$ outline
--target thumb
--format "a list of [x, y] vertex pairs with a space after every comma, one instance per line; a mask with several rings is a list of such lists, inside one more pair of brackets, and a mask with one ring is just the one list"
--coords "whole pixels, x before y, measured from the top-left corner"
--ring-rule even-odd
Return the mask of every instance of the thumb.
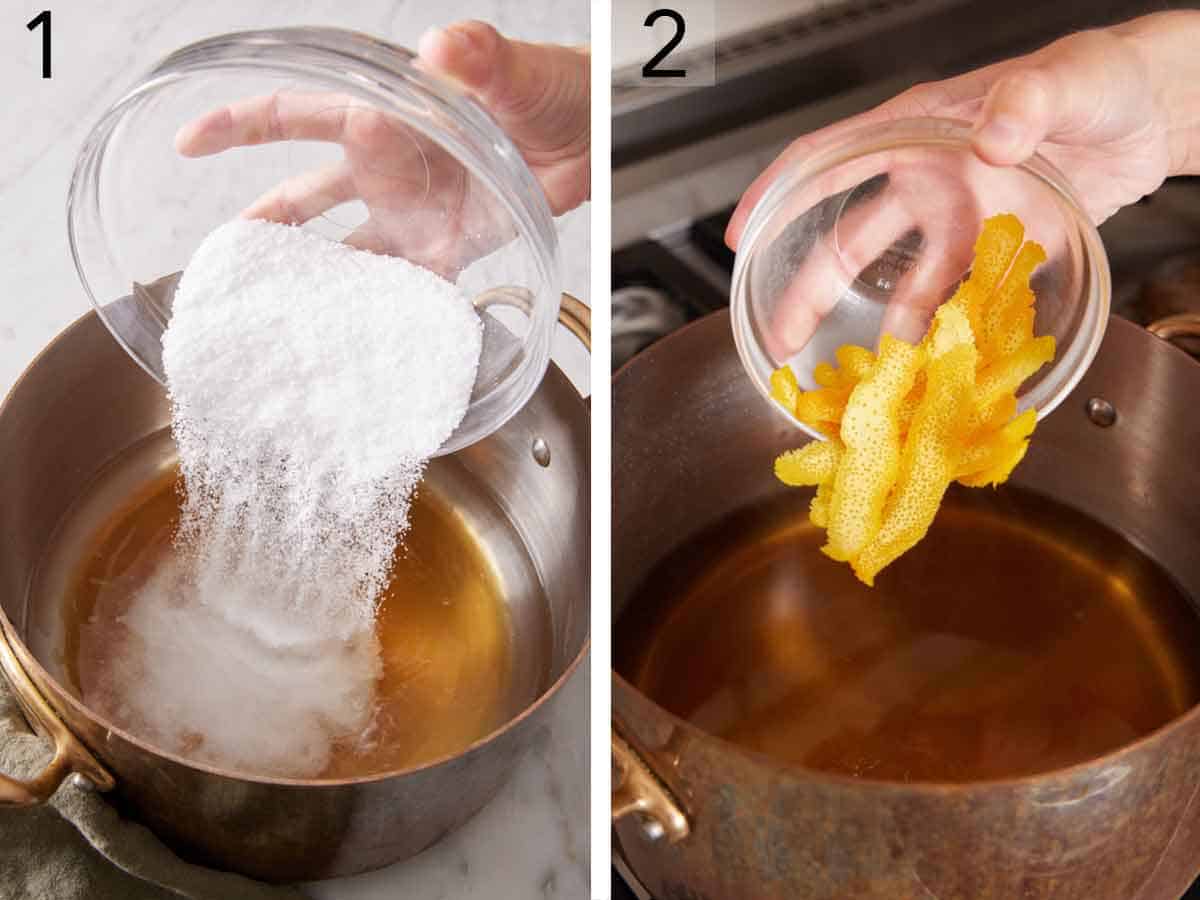
[[1029, 159], [1050, 132], [1054, 122], [1055, 108], [1054, 86], [1047, 73], [1035, 68], [1023, 68], [1001, 77], [989, 91], [972, 135], [972, 140], [976, 153], [985, 161], [994, 165], [1014, 165]]
[[586, 54], [566, 47], [510, 41], [485, 22], [470, 21], [427, 31], [418, 44], [420, 58], [425, 64], [462, 84], [475, 95], [525, 151], [557, 151], [587, 132], [590, 92], [590, 63]]

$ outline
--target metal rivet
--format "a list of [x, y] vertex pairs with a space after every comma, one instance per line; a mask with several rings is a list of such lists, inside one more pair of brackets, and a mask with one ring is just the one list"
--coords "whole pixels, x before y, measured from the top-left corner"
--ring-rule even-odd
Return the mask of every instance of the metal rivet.
[[1112, 426], [1117, 421], [1117, 410], [1110, 402], [1099, 397], [1093, 397], [1087, 401], [1085, 409], [1090, 421], [1097, 426], [1105, 428]]
[[651, 842], [656, 842], [662, 839], [665, 835], [665, 829], [662, 824], [655, 820], [647, 818], [643, 818], [641, 822], [641, 830], [644, 837]]
[[69, 779], [70, 783], [75, 787], [86, 792], [94, 792], [96, 787], [92, 781], [81, 773], [73, 773]]
[[543, 467], [548, 467], [551, 460], [551, 454], [549, 446], [544, 439], [539, 437], [534, 439], [531, 450], [532, 455], [536, 462]]

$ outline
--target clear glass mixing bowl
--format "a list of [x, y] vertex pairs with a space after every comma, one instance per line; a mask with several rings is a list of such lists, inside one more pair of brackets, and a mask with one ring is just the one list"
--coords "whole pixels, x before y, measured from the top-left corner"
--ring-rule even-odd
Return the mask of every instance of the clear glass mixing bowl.
[[[771, 371], [789, 363], [804, 389], [817, 387], [811, 375], [818, 362], [834, 362], [834, 349], [847, 342], [875, 349], [884, 330], [915, 343], [925, 332], [935, 307], [950, 295], [970, 268], [974, 242], [985, 217], [1014, 212], [1025, 224], [1026, 238], [1040, 242], [1049, 255], [1032, 280], [1036, 296], [1035, 335], [1052, 334], [1058, 343], [1055, 359], [1024, 384], [1018, 396], [1019, 409], [1036, 408], [1040, 418], [1053, 410], [1075, 386], [1098, 351], [1109, 314], [1111, 286], [1107, 257], [1098, 233], [1064, 175], [1041, 156], [1015, 167], [991, 167], [970, 148], [968, 123], [930, 118], [899, 121], [862, 128], [788, 167], [768, 189], [751, 212], [737, 252], [732, 280], [731, 313], [735, 340], [742, 363], [761, 394], [769, 400]], [[773, 402], [780, 414], [815, 437], [822, 436], [802, 425]]]
[[[92, 303], [114, 336], [148, 373], [163, 383], [161, 336], [168, 320], [175, 279], [206, 234], [288, 179], [328, 171], [357, 154], [358, 176], [370, 179], [372, 191], [399, 198], [384, 219], [368, 215], [362, 200], [347, 200], [334, 188], [327, 196], [331, 205], [302, 226], [323, 236], [406, 257], [442, 273], [475, 299], [485, 326], [482, 356], [467, 416], [440, 451], [445, 454], [471, 444], [501, 427], [531, 397], [545, 371], [560, 300], [560, 263], [553, 221], [542, 191], [512, 143], [488, 115], [456, 85], [420, 69], [413, 53], [361, 34], [325, 28], [295, 28], [224, 35], [204, 40], [175, 52], [145, 74], [97, 123], [79, 155], [68, 199], [69, 234], [76, 267]], [[230, 104], [274, 97], [302, 113], [300, 126], [282, 130], [291, 140], [271, 140], [279, 134], [254, 134], [259, 143], [204, 156], [183, 156], [175, 146], [180, 128]], [[323, 138], [336, 132], [344, 146]]]

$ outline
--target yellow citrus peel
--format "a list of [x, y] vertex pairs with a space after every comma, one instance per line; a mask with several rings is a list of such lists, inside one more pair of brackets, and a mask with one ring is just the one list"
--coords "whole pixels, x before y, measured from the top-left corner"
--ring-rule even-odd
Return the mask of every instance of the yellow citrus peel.
[[841, 419], [840, 438], [846, 449], [834, 473], [828, 513], [827, 543], [822, 550], [834, 559], [845, 561], [855, 558], [880, 525], [885, 502], [898, 474], [902, 446], [898, 413], [905, 397], [912, 388], [923, 358], [923, 350], [885, 334], [882, 340], [878, 359], [872, 369], [852, 388]]
[[951, 481], [973, 488], [1003, 483], [1024, 456], [1037, 419], [1033, 409], [1017, 414], [1016, 392], [1022, 383], [1055, 356], [1054, 337], [1034, 337], [1034, 298], [1029, 279], [1047, 256], [1040, 245], [1024, 239], [1024, 227], [1016, 216], [1004, 214], [986, 220], [976, 245], [971, 273], [936, 313], [926, 337], [916, 347], [884, 334], [878, 354], [849, 344], [836, 350], [836, 364], [822, 363], [814, 370], [815, 390], [802, 391], [790, 367], [779, 368], [771, 378], [772, 397], [792, 415], [830, 437], [782, 454], [775, 462], [775, 474], [785, 485], [816, 487], [809, 519], [828, 533], [824, 553], [846, 563], [869, 586], [879, 572], [925, 537]]

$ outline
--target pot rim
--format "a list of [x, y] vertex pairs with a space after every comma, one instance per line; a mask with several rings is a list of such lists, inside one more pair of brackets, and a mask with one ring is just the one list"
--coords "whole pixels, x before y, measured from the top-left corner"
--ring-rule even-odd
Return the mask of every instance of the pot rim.
[[[1066, 766], [1024, 775], [956, 782], [948, 781], [897, 781], [868, 777], [853, 777], [793, 763], [784, 763], [764, 753], [748, 749], [704, 730], [666, 709], [617, 671], [615, 667], [610, 667], [611, 678], [635, 695], [672, 726], [681, 729], [693, 739], [702, 738], [722, 746], [726, 751], [748, 759], [758, 765], [848, 787], [883, 790], [946, 794], [970, 790], [1036, 789], [1055, 781], [1083, 776], [1089, 771], [1119, 765], [1125, 757], [1147, 749], [1152, 745], [1166, 739], [1169, 733], [1200, 718], [1200, 702], [1154, 729], [1104, 754]], [[668, 341], [706, 323], [711, 327], [716, 319], [729, 316], [729, 309], [722, 308], [696, 319], [656, 342], [626, 362], [613, 376], [613, 383], [626, 374], [637, 360], [652, 354]], [[1177, 353], [1193, 365], [1197, 362], [1185, 351], [1167, 340], [1154, 337], [1144, 327], [1115, 315], [1109, 315], [1107, 328], [1141, 333], [1156, 345], [1161, 344], [1169, 353]], [[1200, 616], [1200, 597], [1191, 603]], [[657, 775], [658, 771], [650, 761], [643, 760]], [[615, 722], [616, 702], [611, 711], [611, 720]]]
[[[26, 669], [36, 686], [43, 681], [53, 685], [70, 706], [88, 719], [142, 751], [191, 769], [237, 781], [289, 787], [336, 787], [385, 781], [433, 769], [480, 750], [516, 728], [556, 696], [581, 665], [590, 650], [590, 627], [579, 650], [554, 681], [519, 712], [494, 729], [455, 753], [443, 755], [411, 767], [359, 776], [323, 779], [306, 779], [242, 772], [192, 760], [157, 747], [94, 712], [49, 673], [29, 648], [2, 606], [0, 606], [0, 626], [8, 637], [22, 667]], [[0, 402], [0, 418], [4, 414], [13, 396], [32, 371], [61, 339], [86, 325], [89, 319], [100, 319], [95, 310], [89, 309], [51, 339], [25, 367]], [[543, 378], [555, 377], [564, 379], [581, 405], [590, 428], [590, 409], [584, 398], [552, 360]], [[91, 746], [63, 722], [64, 726], [90, 750]]]

